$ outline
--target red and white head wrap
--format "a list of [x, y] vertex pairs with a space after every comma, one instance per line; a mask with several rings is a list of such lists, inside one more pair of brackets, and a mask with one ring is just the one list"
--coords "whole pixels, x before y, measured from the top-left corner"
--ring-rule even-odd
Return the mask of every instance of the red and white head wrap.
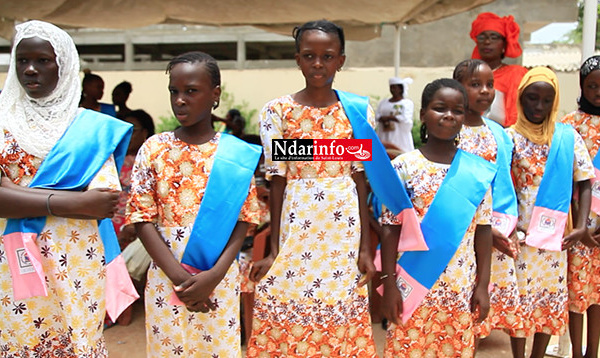
[[[502, 35], [505, 40], [505, 56], [513, 58], [519, 57], [522, 53], [522, 49], [519, 43], [520, 26], [514, 21], [514, 17], [510, 15], [502, 17], [490, 12], [485, 12], [478, 15], [476, 19], [472, 22], [470, 36], [477, 43], [476, 36], [485, 31], [494, 31]], [[472, 58], [477, 59], [481, 58], [477, 47], [476, 45], [472, 53]]]

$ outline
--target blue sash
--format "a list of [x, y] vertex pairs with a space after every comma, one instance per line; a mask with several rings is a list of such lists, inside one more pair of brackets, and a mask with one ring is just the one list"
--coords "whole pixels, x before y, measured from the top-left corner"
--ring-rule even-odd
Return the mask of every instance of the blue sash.
[[492, 183], [492, 191], [494, 218], [494, 226], [502, 232], [505, 236], [509, 236], [516, 226], [518, 214], [517, 198], [511, 175], [511, 171], [513, 144], [511, 139], [500, 124], [494, 121], [484, 118], [485, 123], [491, 131], [495, 139], [497, 146], [497, 151], [496, 164], [498, 167], [498, 173]]
[[227, 244], [238, 220], [241, 209], [248, 195], [250, 184], [262, 152], [262, 147], [245, 142], [231, 135], [222, 133], [219, 142], [203, 198], [181, 261], [189, 269], [208, 270], [214, 266]]
[[413, 251], [403, 253], [398, 262], [399, 267], [397, 279], [398, 287], [404, 298], [403, 321], [408, 320], [438, 279], [454, 255], [472, 221], [478, 207], [483, 199], [497, 172], [497, 166], [480, 157], [459, 149], [456, 154], [449, 169], [428, 210], [421, 223], [423, 233], [430, 251]]
[[399, 242], [399, 246], [402, 251], [411, 250], [427, 250], [426, 244], [418, 224], [418, 220], [412, 204], [404, 186], [394, 169], [383, 145], [367, 120], [368, 98], [347, 92], [336, 90], [337, 95], [352, 126], [354, 138], [359, 139], [370, 139], [372, 143], [372, 161], [362, 161], [371, 188], [380, 202], [396, 215], [401, 215], [404, 230]]
[[573, 126], [561, 123], [556, 123], [554, 132], [543, 176], [539, 187], [526, 238], [526, 243], [533, 247], [555, 251], [561, 251], [562, 239], [568, 216], [572, 195], [574, 152], [575, 139]]

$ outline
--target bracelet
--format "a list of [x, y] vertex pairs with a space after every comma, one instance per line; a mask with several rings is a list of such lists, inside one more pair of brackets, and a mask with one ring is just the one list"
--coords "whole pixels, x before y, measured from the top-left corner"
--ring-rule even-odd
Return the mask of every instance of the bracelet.
[[46, 201], [46, 206], [49, 216], [54, 216], [54, 215], [51, 210], [50, 205], [50, 198], [55, 194], [49, 194]]
[[395, 277], [396, 275], [395, 271], [394, 273], [390, 274], [384, 274], [380, 276], [381, 281], [382, 280], [389, 277], [390, 276], [391, 276]]

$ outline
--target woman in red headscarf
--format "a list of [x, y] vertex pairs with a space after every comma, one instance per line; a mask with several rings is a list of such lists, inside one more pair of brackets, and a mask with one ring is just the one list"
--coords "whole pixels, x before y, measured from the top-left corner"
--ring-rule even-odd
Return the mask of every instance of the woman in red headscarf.
[[520, 30], [519, 26], [514, 20], [513, 16], [500, 17], [492, 12], [480, 13], [472, 23], [470, 37], [477, 43], [473, 51], [472, 58], [484, 60], [492, 68], [494, 76], [494, 85], [496, 92], [495, 99], [485, 116], [499, 123], [505, 127], [509, 127], [516, 122], [517, 114], [516, 104], [518, 86], [522, 78], [527, 71], [523, 66], [503, 64], [502, 60], [506, 57], [516, 58], [522, 54], [522, 50], [518, 40]]

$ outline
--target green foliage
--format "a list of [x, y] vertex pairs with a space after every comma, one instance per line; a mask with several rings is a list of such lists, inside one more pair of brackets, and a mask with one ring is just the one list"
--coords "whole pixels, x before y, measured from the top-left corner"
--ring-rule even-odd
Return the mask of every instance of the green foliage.
[[[566, 43], [573, 44], [579, 44], [582, 42], [583, 22], [584, 2], [580, 0], [578, 2], [578, 17], [577, 21], [578, 21], [577, 27], [566, 35]], [[598, 50], [600, 49], [600, 7], [597, 7], [597, 13], [598, 15], [596, 29], [596, 40], [595, 49]]]
[[176, 117], [171, 114], [172, 115], [166, 116], [159, 116], [159, 120], [156, 124], [156, 133], [159, 133], [168, 131], [172, 131], [177, 128], [180, 124]]

